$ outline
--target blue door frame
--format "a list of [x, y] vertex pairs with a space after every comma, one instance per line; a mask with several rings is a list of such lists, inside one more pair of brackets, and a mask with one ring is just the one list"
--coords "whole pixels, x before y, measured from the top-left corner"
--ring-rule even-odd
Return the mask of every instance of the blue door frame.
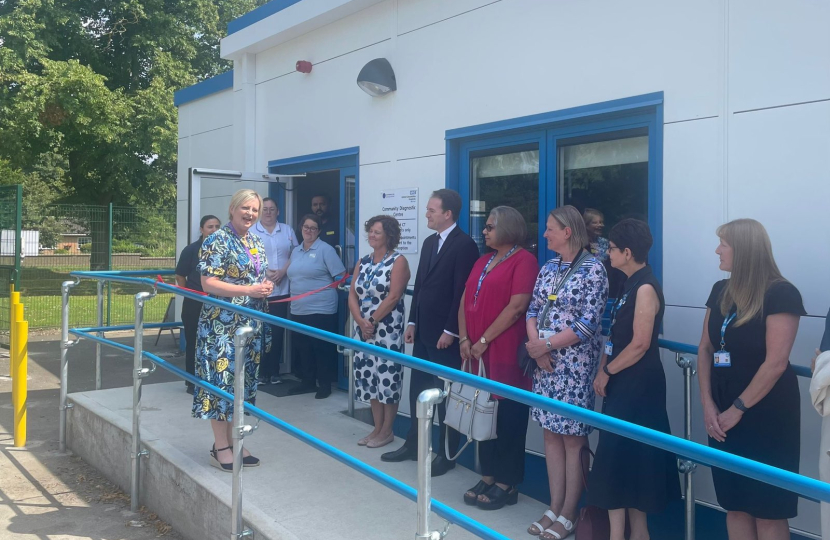
[[[339, 207], [339, 228], [340, 232], [339, 245], [344, 247], [343, 257], [345, 262], [347, 255], [345, 250], [347, 229], [345, 220], [346, 200], [346, 177], [355, 176], [355, 220], [354, 229], [356, 233], [359, 220], [357, 199], [359, 182], [359, 146], [339, 150], [269, 161], [268, 170], [270, 174], [293, 175], [332, 170], [340, 170], [338, 203]], [[348, 315], [347, 294], [339, 293], [338, 329], [344, 329]], [[338, 353], [338, 388], [343, 389], [348, 389], [348, 377], [352, 374], [344, 374], [344, 360], [342, 355]], [[270, 194], [277, 202], [282, 213], [285, 209], [285, 198], [284, 189], [272, 184]], [[359, 257], [357, 240], [355, 242], [355, 261]], [[346, 270], [349, 274], [353, 269], [347, 267]]]
[[[646, 130], [649, 143], [648, 182], [648, 219], [654, 241], [650, 262], [658, 279], [662, 279], [662, 222], [663, 120], [663, 92], [649, 94], [567, 109], [446, 131], [446, 186], [459, 192], [463, 200], [462, 215], [469, 215], [469, 203], [470, 159], [473, 154], [535, 144], [539, 149], [539, 220], [559, 204], [557, 188], [558, 147], [564, 142], [579, 139], [601, 138], [606, 134], [638, 130]], [[539, 226], [539, 265], [553, 256], [552, 252], [541, 248], [547, 244], [543, 237], [544, 227]], [[461, 227], [469, 234], [469, 221], [460, 220]]]

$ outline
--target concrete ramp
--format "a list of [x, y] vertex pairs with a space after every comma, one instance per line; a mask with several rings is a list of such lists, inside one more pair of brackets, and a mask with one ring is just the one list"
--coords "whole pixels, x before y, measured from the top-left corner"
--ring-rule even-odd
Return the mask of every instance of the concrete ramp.
[[[254, 434], [246, 437], [245, 446], [263, 461], [260, 467], [246, 469], [243, 474], [243, 514], [247, 526], [254, 530], [257, 538], [270, 540], [403, 539], [414, 538], [416, 525], [415, 503], [264, 422]], [[190, 417], [192, 397], [185, 393], [182, 382], [144, 385], [141, 412], [142, 441], [149, 454], [142, 462], [141, 502], [189, 539], [228, 539], [230, 532], [231, 475], [209, 466], [208, 456], [213, 440], [208, 422]], [[131, 387], [71, 394], [68, 428], [68, 447], [129, 493], [131, 412], [132, 396]], [[342, 413], [347, 407], [346, 394], [337, 391], [327, 400], [315, 400], [313, 394], [279, 398], [260, 392], [256, 405], [283, 420], [413, 487], [416, 483], [416, 462], [383, 463], [379, 455], [400, 446], [401, 439], [379, 450], [360, 447], [355, 443], [372, 429], [368, 425]], [[525, 538], [528, 525], [539, 518], [547, 507], [535, 500], [521, 495], [518, 505], [490, 513], [464, 504], [461, 495], [480, 478], [468, 469], [458, 467], [433, 481], [433, 497], [469, 515], [510, 538]], [[447, 538], [469, 540], [475, 536], [453, 525]], [[444, 521], [433, 514], [433, 528], [440, 528]]]

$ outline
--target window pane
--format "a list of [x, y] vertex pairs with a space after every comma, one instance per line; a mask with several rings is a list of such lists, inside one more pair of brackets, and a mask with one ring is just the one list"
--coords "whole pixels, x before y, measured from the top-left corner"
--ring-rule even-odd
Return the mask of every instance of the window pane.
[[345, 209], [345, 242], [343, 257], [347, 271], [351, 271], [355, 267], [356, 259], [355, 233], [356, 227], [355, 192], [355, 176], [346, 176], [345, 181], [346, 200]]
[[523, 246], [536, 256], [537, 251], [538, 223], [539, 152], [535, 144], [533, 149], [518, 151], [509, 151], [499, 154], [471, 158], [470, 213], [470, 233], [482, 253], [487, 250], [484, 244], [482, 231], [490, 211], [493, 207], [501, 205], [510, 206], [519, 211], [525, 218], [527, 226], [527, 236]]
[[625, 276], [609, 267], [607, 254], [603, 249], [608, 231], [621, 219], [633, 217], [648, 222], [648, 136], [638, 136], [605, 141], [560, 146], [558, 154], [560, 197], [561, 204], [574, 206], [582, 213], [589, 207], [603, 213], [604, 228], [597, 235], [598, 229], [588, 228], [592, 251], [604, 261], [609, 274], [610, 295], [615, 296]]

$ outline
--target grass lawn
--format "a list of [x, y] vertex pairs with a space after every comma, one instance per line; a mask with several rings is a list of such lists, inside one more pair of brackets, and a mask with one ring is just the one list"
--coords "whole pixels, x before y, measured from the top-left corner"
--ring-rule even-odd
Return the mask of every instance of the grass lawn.
[[[36, 296], [27, 296], [23, 294], [20, 301], [24, 304], [25, 316], [31, 329], [59, 328], [61, 324], [61, 299], [60, 295]], [[70, 327], [91, 327], [96, 325], [96, 296], [81, 296], [70, 294]], [[110, 310], [110, 325], [133, 324], [135, 319], [134, 295], [114, 294]], [[160, 294], [145, 303], [145, 323], [162, 322], [172, 294]], [[0, 327], [8, 329], [8, 297], [0, 299]], [[104, 318], [105, 325], [107, 308], [105, 295]]]

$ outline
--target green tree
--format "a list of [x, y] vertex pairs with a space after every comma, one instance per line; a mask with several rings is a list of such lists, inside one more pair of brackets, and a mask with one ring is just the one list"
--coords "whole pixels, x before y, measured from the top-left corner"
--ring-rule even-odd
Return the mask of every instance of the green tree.
[[[177, 111], [173, 104], [173, 91], [228, 70], [229, 63], [219, 58], [219, 43], [228, 22], [268, 0], [0, 0], [0, 184], [23, 183], [27, 216], [37, 216], [36, 208], [52, 202], [170, 208], [175, 202], [177, 135]], [[106, 236], [105, 224], [92, 225], [92, 269], [102, 268], [105, 262]]]
[[61, 156], [68, 166], [61, 170], [66, 188], [57, 192], [61, 202], [128, 205], [171, 206], [175, 200], [177, 116], [172, 100], [174, 91], [229, 69], [229, 64], [219, 58], [218, 47], [228, 22], [262, 4], [267, 0], [0, 0], [0, 157], [6, 169], [23, 173], [23, 185], [46, 155]]

